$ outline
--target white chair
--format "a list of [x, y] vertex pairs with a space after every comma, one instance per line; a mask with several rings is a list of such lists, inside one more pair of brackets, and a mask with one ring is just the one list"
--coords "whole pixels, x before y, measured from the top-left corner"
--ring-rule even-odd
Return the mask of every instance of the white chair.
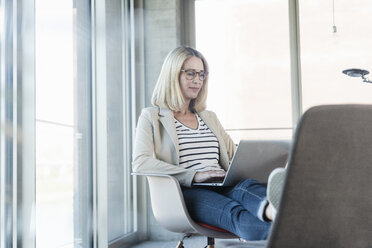
[[[227, 239], [238, 238], [237, 236], [229, 232], [219, 228], [206, 225], [202, 223], [197, 223], [193, 221], [188, 212], [185, 204], [181, 188], [179, 182], [173, 177], [168, 175], [164, 175], [141, 173], [133, 173], [133, 175], [140, 176], [146, 176], [149, 186], [152, 210], [156, 219], [160, 225], [170, 231], [184, 234], [184, 238], [192, 234], [198, 233], [208, 237], [207, 248], [214, 248], [214, 238]], [[177, 248], [183, 248], [183, 241], [180, 241]]]

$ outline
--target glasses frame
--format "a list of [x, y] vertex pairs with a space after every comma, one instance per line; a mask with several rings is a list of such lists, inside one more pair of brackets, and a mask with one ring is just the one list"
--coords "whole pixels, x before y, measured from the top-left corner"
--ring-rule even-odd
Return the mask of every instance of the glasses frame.
[[[191, 80], [195, 79], [195, 78], [197, 74], [199, 80], [204, 81], [205, 81], [208, 75], [208, 72], [204, 71], [202, 71], [196, 72], [196, 71], [192, 69], [189, 69], [185, 70], [181, 70], [181, 72], [185, 72], [186, 73], [185, 77], [187, 78], [185, 79]], [[190, 71], [194, 72], [194, 76], [192, 78], [188, 78], [187, 73], [187, 72], [191, 72]], [[202, 72], [204, 73], [204, 77], [202, 80], [200, 74]]]

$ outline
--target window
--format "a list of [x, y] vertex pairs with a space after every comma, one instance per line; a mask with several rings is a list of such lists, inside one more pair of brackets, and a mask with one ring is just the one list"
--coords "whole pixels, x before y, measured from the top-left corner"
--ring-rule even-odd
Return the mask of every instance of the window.
[[[372, 52], [370, 48], [372, 41], [372, 35], [369, 31], [372, 27], [372, 2], [364, 0], [351, 1], [333, 1], [334, 5], [329, 1], [299, 1], [300, 45], [301, 43], [301, 62], [303, 109], [304, 111], [313, 105], [328, 104], [357, 103], [372, 103], [372, 85], [362, 82], [362, 78], [352, 78], [347, 76], [342, 73], [343, 69], [354, 68], [358, 68], [372, 70]], [[337, 32], [333, 32], [332, 27], [334, 23], [337, 28]]]
[[196, 1], [195, 7], [196, 25], [196, 48], [201, 51], [208, 61], [210, 68], [208, 108], [216, 113], [224, 127], [236, 142], [242, 139], [281, 138], [286, 139], [292, 136], [292, 118], [289, 43], [288, 2], [275, 0], [267, 1], [254, 0], [256, 1], [202, 0], [204, 1]]
[[36, 247], [40, 248], [61, 247], [92, 247], [92, 156], [91, 105], [90, 30], [89, 26], [90, 14], [89, 1], [81, 1], [35, 0], [35, 48], [36, 130]]
[[[88, 0], [23, 0], [16, 4], [11, 1], [0, 1], [0, 193], [0, 246], [33, 248], [74, 247], [118, 246], [130, 238], [129, 242], [136, 240], [137, 222], [133, 182], [130, 175], [132, 125], [131, 68], [132, 54], [130, 40], [130, 1], [98, 1], [92, 3]], [[102, 157], [101, 149], [107, 152]], [[102, 98], [105, 108], [101, 109]], [[106, 142], [100, 143], [102, 136]]]

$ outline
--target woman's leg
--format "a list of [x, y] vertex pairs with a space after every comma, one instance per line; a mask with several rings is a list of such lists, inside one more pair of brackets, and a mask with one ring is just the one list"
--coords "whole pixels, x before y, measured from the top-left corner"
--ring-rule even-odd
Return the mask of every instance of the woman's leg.
[[221, 191], [221, 195], [222, 194], [240, 203], [243, 207], [254, 215], [258, 217], [262, 221], [268, 220], [265, 215], [265, 210], [268, 203], [266, 195], [266, 186], [263, 185], [252, 179], [246, 179], [241, 181], [233, 187], [226, 188], [225, 190]]
[[263, 222], [246, 209], [238, 202], [225, 196], [211, 190], [200, 188], [183, 188], [183, 193], [186, 204], [191, 217], [197, 222], [200, 222], [214, 226], [227, 230], [246, 240], [263, 240], [267, 239], [268, 234], [270, 227], [270, 223]]

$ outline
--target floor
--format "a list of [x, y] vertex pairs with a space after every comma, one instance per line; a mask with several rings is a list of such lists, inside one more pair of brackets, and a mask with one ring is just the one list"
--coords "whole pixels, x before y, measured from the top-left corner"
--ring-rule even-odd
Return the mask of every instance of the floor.
[[[220, 239], [216, 239], [215, 244], [215, 248], [264, 248], [266, 244], [266, 241], [253, 241], [245, 243], [237, 239], [232, 239], [226, 240]], [[137, 245], [132, 246], [132, 248], [176, 248], [178, 241], [147, 241], [141, 243]], [[184, 240], [184, 248], [204, 248], [206, 245], [206, 237], [194, 236]]]

